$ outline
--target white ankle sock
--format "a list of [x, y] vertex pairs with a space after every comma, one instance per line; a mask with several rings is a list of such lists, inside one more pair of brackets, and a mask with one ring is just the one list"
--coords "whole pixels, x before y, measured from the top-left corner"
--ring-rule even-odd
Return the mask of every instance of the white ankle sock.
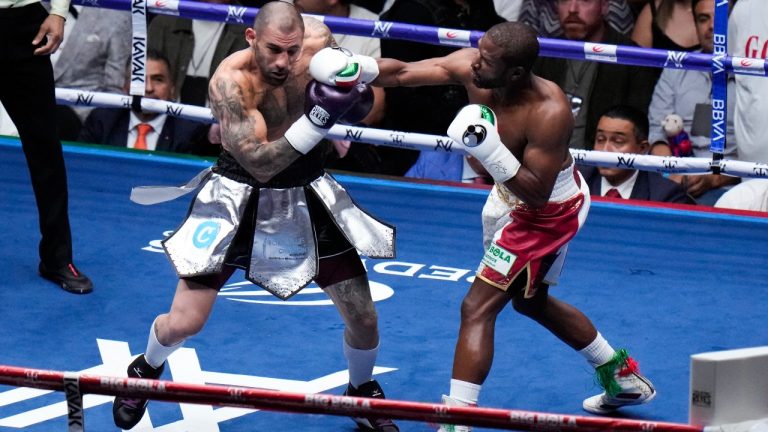
[[606, 363], [612, 359], [615, 354], [615, 351], [602, 336], [600, 332], [598, 332], [596, 337], [589, 345], [578, 352], [594, 367], [597, 367]]
[[356, 388], [365, 383], [372, 380], [372, 374], [375, 364], [379, 348], [379, 345], [370, 350], [362, 350], [353, 348], [343, 339], [343, 348], [344, 354], [348, 362], [349, 376], [350, 383]]
[[454, 379], [451, 379], [450, 386], [450, 397], [464, 403], [471, 404], [477, 404], [477, 403], [482, 385]]
[[172, 353], [183, 346], [184, 340], [181, 341], [171, 346], [164, 346], [157, 339], [155, 327], [157, 319], [152, 323], [150, 330], [147, 347], [144, 356], [148, 364], [154, 368], [159, 368]]

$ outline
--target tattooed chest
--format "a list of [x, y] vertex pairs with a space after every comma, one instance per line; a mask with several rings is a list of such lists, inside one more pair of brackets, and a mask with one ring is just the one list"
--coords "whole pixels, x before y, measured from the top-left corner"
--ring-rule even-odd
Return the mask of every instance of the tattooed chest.
[[304, 96], [303, 88], [300, 92], [297, 86], [285, 84], [287, 85], [266, 95], [262, 102], [258, 108], [264, 118], [268, 129], [278, 129], [295, 121], [301, 115], [303, 108]]

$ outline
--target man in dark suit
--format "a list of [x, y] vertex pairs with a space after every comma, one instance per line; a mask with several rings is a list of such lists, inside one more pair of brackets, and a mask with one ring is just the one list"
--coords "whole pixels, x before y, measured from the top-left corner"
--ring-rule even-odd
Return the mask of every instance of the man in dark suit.
[[[201, 106], [207, 106], [209, 80], [223, 59], [235, 52], [249, 47], [245, 38], [246, 25], [202, 20], [195, 20], [169, 15], [160, 15], [153, 18], [148, 29], [148, 41], [150, 49], [155, 49], [166, 54], [170, 64], [170, 70], [178, 92], [175, 96], [181, 103]], [[201, 0], [206, 3], [230, 5], [231, 8], [242, 8], [237, 0]]]
[[[603, 196], [617, 198], [689, 204], [696, 204], [679, 184], [664, 177], [659, 173], [611, 167], [579, 167], [589, 186], [591, 196]], [[647, 117], [641, 110], [628, 106], [620, 105], [609, 109], [601, 116], [597, 126], [594, 149], [598, 151], [625, 153], [645, 154], [649, 151], [648, 133], [649, 125]]]
[[[79, 141], [145, 150], [152, 150], [213, 156], [217, 155], [220, 148], [208, 142], [207, 137], [209, 126], [202, 123], [155, 113], [137, 112], [120, 108], [97, 108], [89, 115], [79, 137]], [[162, 100], [173, 100], [175, 89], [168, 62], [161, 53], [154, 50], [148, 50], [146, 68], [147, 73], [145, 97]]]
[[[654, 68], [642, 67], [584, 60], [540, 57], [534, 67], [534, 73], [558, 84], [571, 99], [576, 121], [569, 147], [591, 149], [595, 136], [595, 128], [601, 114], [611, 107], [618, 104], [629, 105], [647, 112], [656, 81], [657, 73]], [[615, 30], [607, 24], [604, 18], [609, 8], [609, 0], [564, 0], [557, 2], [558, 16], [566, 38], [575, 41], [621, 45], [636, 45], [632, 40]]]

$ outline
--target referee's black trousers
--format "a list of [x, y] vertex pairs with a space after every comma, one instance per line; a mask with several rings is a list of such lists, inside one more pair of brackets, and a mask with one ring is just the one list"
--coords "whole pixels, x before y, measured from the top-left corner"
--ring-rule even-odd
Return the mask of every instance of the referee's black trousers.
[[26, 159], [37, 204], [40, 230], [42, 236], [39, 246], [40, 259], [48, 268], [55, 269], [72, 262], [72, 247], [70, 227], [68, 216], [68, 198], [66, 173], [61, 144], [57, 136], [55, 90], [50, 56], [33, 56], [34, 48], [31, 43], [48, 13], [39, 2], [25, 7], [15, 8], [0, 8], [0, 99], [18, 130]]

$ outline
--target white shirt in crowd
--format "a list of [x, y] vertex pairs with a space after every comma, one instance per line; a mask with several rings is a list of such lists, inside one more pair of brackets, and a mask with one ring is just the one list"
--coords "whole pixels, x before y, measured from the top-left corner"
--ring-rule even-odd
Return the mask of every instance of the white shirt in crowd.
[[[162, 114], [145, 123], [152, 125], [152, 128], [146, 137], [147, 150], [155, 150], [157, 146], [157, 143], [167, 117], [166, 115]], [[137, 126], [142, 122], [135, 113], [131, 112], [130, 114], [129, 127], [126, 146], [129, 148], [134, 148], [134, 145], [138, 136], [138, 130]]]
[[[768, 103], [768, 78], [740, 74], [736, 74], [735, 105], [734, 121], [736, 140], [738, 144], [739, 159], [748, 162], [768, 163]], [[738, 0], [729, 18], [729, 31], [728, 40], [730, 53], [735, 56], [765, 59], [768, 55], [768, 0]]]
[[621, 184], [617, 186], [612, 185], [603, 177], [601, 177], [601, 189], [600, 196], [605, 196], [610, 189], [616, 189], [623, 199], [629, 199], [637, 179], [639, 172], [635, 171], [631, 177]]

